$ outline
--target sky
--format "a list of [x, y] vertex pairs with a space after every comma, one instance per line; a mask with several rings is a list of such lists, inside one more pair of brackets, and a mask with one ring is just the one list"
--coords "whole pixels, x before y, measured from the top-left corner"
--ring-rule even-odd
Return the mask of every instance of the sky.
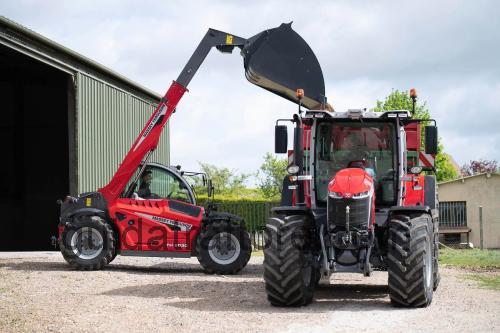
[[[147, 1], [51, 1], [1, 0], [0, 14], [92, 59], [163, 95], [170, 84], [178, 75], [208, 28], [212, 28], [243, 37], [249, 37], [285, 22], [293, 22], [292, 27], [308, 42], [322, 66], [328, 100], [339, 111], [355, 108], [371, 108], [394, 89], [405, 90], [416, 87], [421, 102], [426, 101], [432, 117], [437, 120], [440, 136], [446, 151], [461, 165], [475, 159], [500, 159], [500, 1], [299, 1]], [[255, 173], [263, 161], [263, 155], [274, 150], [274, 125], [276, 119], [290, 117], [296, 110], [296, 105], [249, 83], [244, 76], [243, 59], [237, 51], [227, 55], [212, 51], [190, 84], [189, 93], [184, 96], [171, 120], [171, 162], [192, 170], [199, 169], [199, 162], [208, 163], [246, 173]]]

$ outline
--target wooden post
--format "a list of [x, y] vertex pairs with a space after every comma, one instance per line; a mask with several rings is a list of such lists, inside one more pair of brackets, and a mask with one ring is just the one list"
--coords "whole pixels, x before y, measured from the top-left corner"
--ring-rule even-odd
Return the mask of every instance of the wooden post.
[[483, 221], [482, 206], [479, 206], [479, 215], [480, 233], [480, 249], [482, 250], [484, 249], [483, 236]]

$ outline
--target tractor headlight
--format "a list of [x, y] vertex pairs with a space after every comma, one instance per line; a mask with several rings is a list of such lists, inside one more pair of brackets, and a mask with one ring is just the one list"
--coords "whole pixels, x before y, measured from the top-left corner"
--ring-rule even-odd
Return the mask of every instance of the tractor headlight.
[[343, 194], [340, 192], [329, 192], [329, 196], [334, 199], [341, 199], [343, 198]]
[[420, 166], [415, 166], [410, 169], [410, 173], [415, 174], [413, 175], [417, 175], [421, 173], [423, 168]]
[[352, 198], [355, 199], [361, 199], [365, 198], [369, 196], [369, 191], [364, 191], [366, 192], [356, 193], [358, 194], [353, 194]]

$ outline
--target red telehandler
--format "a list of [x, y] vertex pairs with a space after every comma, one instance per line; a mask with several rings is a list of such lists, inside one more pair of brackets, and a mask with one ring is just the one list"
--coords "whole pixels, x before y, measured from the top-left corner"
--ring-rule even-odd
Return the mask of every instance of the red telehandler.
[[246, 265], [250, 257], [251, 245], [243, 221], [237, 216], [197, 206], [189, 186], [175, 169], [147, 162], [156, 147], [165, 124], [175, 110], [188, 85], [213, 46], [220, 51], [231, 53], [235, 46], [241, 49], [247, 80], [290, 100], [295, 100], [295, 88], [300, 87], [316, 93], [312, 98], [306, 97], [303, 102], [310, 107], [318, 104], [324, 92], [318, 82], [323, 82], [321, 70], [314, 54], [302, 38], [291, 29], [291, 24], [283, 24], [279, 27], [264, 31], [248, 39], [239, 37], [220, 31], [209, 29], [177, 79], [173, 82], [134, 143], [109, 183], [96, 192], [84, 193], [76, 197], [68, 196], [61, 204], [58, 242], [64, 258], [74, 268], [88, 270], [101, 269], [115, 258], [117, 254], [128, 256], [188, 257], [197, 256], [202, 267], [209, 273], [229, 274], [238, 272]]

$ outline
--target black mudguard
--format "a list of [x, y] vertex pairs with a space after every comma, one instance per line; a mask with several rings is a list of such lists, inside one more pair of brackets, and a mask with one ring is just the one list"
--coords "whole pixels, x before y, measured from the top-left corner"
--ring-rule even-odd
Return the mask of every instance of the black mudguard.
[[105, 220], [109, 220], [107, 205], [106, 201], [100, 192], [91, 192], [87, 193], [82, 193], [78, 198], [68, 196], [61, 204], [60, 213], [60, 220], [59, 224], [62, 225], [69, 223], [76, 217], [83, 216], [100, 216]]
[[244, 219], [234, 214], [225, 212], [211, 211], [209, 214], [205, 215], [203, 219], [203, 223], [209, 223], [215, 220], [226, 220], [231, 222], [232, 224], [244, 227]]
[[437, 188], [436, 177], [433, 175], [427, 175], [425, 176], [424, 187], [424, 205], [430, 208], [431, 209], [433, 218], [438, 215], [438, 193]]

